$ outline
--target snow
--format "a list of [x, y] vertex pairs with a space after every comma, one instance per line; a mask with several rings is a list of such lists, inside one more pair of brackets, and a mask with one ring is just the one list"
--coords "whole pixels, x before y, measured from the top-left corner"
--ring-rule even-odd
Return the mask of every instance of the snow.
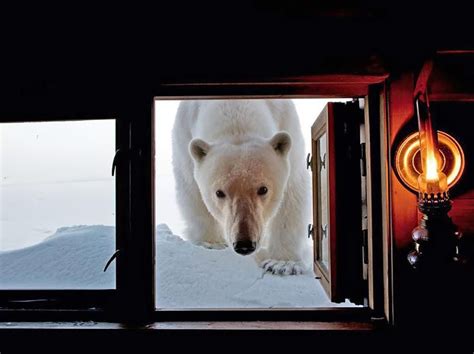
[[[286, 277], [267, 274], [263, 274], [252, 258], [238, 255], [229, 249], [213, 250], [194, 245], [173, 234], [166, 224], [162, 224], [157, 227], [156, 240], [156, 253], [157, 273], [156, 277], [157, 299], [157, 308], [275, 308], [300, 307], [321, 307], [336, 306], [329, 301], [319, 281], [314, 280], [314, 274]], [[115, 261], [105, 273], [103, 268], [114, 251], [115, 227], [96, 225], [91, 226], [83, 225], [60, 228], [52, 235], [36, 245], [17, 250], [0, 252], [0, 289], [110, 289], [115, 287]], [[341, 306], [351, 306], [347, 302]]]
[[158, 226], [157, 252], [156, 259], [158, 272], [157, 277], [157, 306], [164, 308], [187, 308], [191, 307], [202, 308], [218, 307], [237, 308], [274, 308], [297, 307], [322, 307], [335, 306], [329, 300], [319, 282], [315, 280], [314, 274], [285, 277], [263, 273], [252, 258], [238, 255], [230, 249], [214, 250], [197, 246], [185, 241], [173, 234], [165, 224]]
[[102, 272], [107, 261], [114, 252], [114, 244], [115, 228], [110, 226], [74, 226], [59, 228], [55, 233], [36, 245], [17, 250], [0, 252], [0, 289], [110, 289], [115, 287], [115, 264], [111, 265], [107, 272]]

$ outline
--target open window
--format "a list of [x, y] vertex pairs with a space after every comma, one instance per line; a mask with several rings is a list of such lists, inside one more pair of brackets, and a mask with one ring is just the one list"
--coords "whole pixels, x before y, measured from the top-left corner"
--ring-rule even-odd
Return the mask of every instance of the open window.
[[[221, 249], [210, 249], [206, 246], [196, 245], [186, 234], [186, 218], [180, 213], [179, 200], [181, 193], [191, 193], [192, 189], [177, 190], [173, 170], [172, 141], [186, 146], [190, 142], [185, 140], [186, 132], [181, 126], [172, 140], [172, 130], [180, 108], [182, 112], [191, 104], [181, 104], [187, 100], [157, 98], [155, 102], [154, 130], [155, 136], [155, 170], [156, 270], [156, 305], [159, 310], [234, 309], [260, 309], [299, 308], [316, 309], [338, 307], [352, 308], [356, 305], [366, 305], [368, 286], [363, 274], [367, 266], [367, 259], [363, 255], [364, 221], [367, 225], [367, 210], [364, 206], [365, 174], [361, 153], [364, 149], [363, 136], [364, 110], [359, 105], [359, 101], [350, 99], [273, 99], [278, 105], [285, 101], [295, 107], [305, 143], [298, 158], [304, 165], [307, 152], [312, 152], [312, 186], [310, 172], [305, 171], [308, 175], [308, 208], [311, 209], [311, 194], [314, 221], [309, 213], [304, 225], [302, 238], [306, 238], [306, 226], [314, 223], [313, 240], [309, 239], [306, 245], [315, 259], [314, 268], [302, 276], [282, 276], [263, 272], [251, 257], [237, 255], [229, 245], [223, 245]], [[228, 101], [230, 105], [242, 99], [256, 103], [273, 100], [259, 97], [214, 97], [212, 103]], [[208, 104], [209, 100], [194, 98], [191, 105]], [[192, 176], [193, 166], [191, 159], [187, 157], [189, 172]], [[319, 118], [314, 122], [314, 117], [319, 114]]]
[[332, 301], [339, 302], [349, 299], [354, 303], [362, 304], [367, 294], [366, 270], [367, 266], [367, 222], [365, 145], [364, 128], [364, 112], [357, 101], [346, 103], [328, 103], [311, 127], [312, 149], [312, 156], [309, 162], [312, 172], [313, 196], [313, 225], [309, 225], [309, 232], [314, 238], [314, 271], [320, 278], [325, 290]]

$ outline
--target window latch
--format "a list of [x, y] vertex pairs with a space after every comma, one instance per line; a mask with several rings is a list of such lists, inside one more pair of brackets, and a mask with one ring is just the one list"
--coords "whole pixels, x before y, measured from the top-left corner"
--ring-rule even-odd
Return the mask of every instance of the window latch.
[[307, 232], [308, 236], [309, 239], [313, 234], [314, 230], [314, 229], [312, 224], [308, 224]]
[[312, 158], [311, 153], [309, 153], [307, 154], [306, 163], [306, 168], [309, 169], [311, 168], [312, 171]]
[[113, 175], [114, 177], [117, 164], [118, 159], [121, 154], [121, 152], [120, 148], [116, 150], [113, 160], [112, 165], [112, 177]]
[[116, 259], [120, 251], [121, 250], [117, 249], [107, 262], [104, 268], [103, 272], [106, 272], [111, 263]]
[[323, 226], [321, 225], [322, 238], [325, 239], [323, 238], [327, 238], [327, 224], [326, 224]]
[[118, 161], [123, 157], [127, 158], [130, 160], [133, 158], [137, 159], [141, 159], [143, 155], [142, 151], [141, 149], [123, 150], [119, 149], [117, 149], [113, 159], [112, 166], [112, 176], [116, 175], [115, 174], [116, 169]]

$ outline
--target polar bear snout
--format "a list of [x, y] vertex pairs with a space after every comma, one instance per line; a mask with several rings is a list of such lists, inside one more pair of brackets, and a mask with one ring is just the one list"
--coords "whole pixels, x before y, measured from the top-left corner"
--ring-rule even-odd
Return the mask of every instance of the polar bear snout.
[[254, 252], [257, 248], [258, 242], [260, 239], [261, 229], [259, 219], [259, 213], [256, 207], [252, 205], [250, 199], [245, 202], [241, 199], [240, 201], [234, 203], [235, 209], [235, 213], [230, 213], [231, 226], [229, 230], [229, 240], [232, 245], [235, 252], [241, 255], [248, 255]]
[[233, 247], [235, 251], [239, 254], [244, 255], [248, 255], [254, 252], [256, 248], [256, 242], [249, 240], [245, 240], [241, 241], [237, 241], [233, 243]]

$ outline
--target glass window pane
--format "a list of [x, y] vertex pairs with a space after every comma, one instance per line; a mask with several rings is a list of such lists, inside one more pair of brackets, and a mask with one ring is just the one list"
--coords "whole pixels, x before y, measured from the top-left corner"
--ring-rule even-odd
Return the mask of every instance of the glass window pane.
[[115, 150], [115, 120], [85, 121], [20, 123], [0, 123], [0, 289], [115, 289], [115, 263], [104, 273], [103, 268], [115, 249], [115, 179], [111, 175], [111, 165]]
[[319, 258], [323, 265], [328, 269], [329, 267], [329, 249], [328, 226], [328, 191], [327, 154], [327, 137], [325, 133], [318, 141], [319, 146], [318, 147], [320, 161], [319, 180], [319, 191], [318, 195], [320, 196], [320, 210], [321, 230], [318, 230], [319, 240], [320, 245], [319, 249], [320, 251]]

